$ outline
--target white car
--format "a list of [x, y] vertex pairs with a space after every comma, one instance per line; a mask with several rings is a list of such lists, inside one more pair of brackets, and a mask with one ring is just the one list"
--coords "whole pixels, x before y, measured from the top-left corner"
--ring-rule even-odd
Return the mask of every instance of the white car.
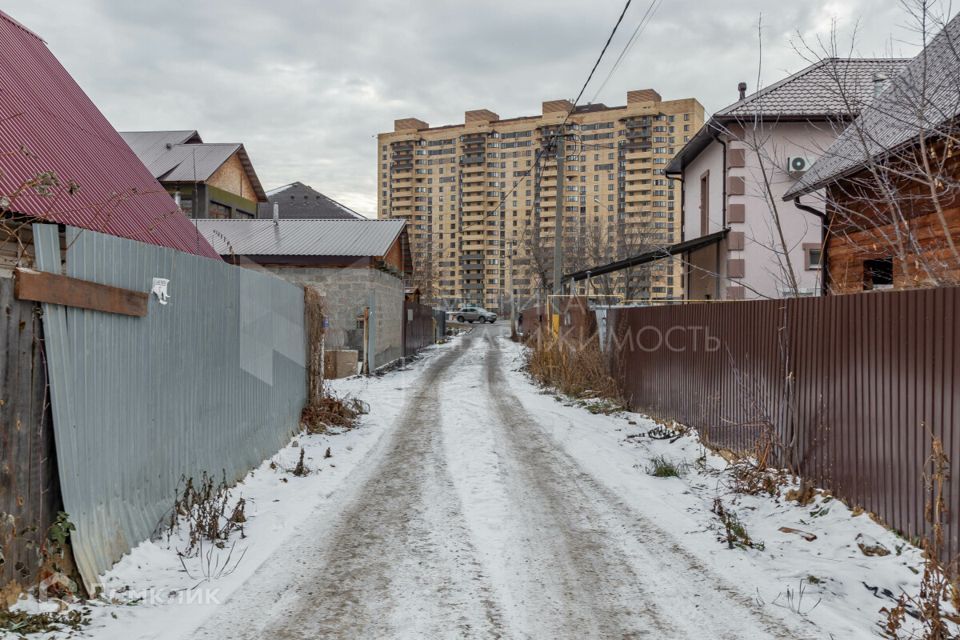
[[486, 322], [491, 324], [497, 321], [497, 315], [481, 307], [465, 306], [454, 312], [454, 317], [456, 321], [461, 323], [466, 322], [472, 323], [478, 321], [482, 323]]

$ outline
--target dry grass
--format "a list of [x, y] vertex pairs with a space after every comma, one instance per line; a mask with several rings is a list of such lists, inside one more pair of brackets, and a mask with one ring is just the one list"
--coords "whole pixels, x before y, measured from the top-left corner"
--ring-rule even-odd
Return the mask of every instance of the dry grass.
[[[925, 558], [925, 564], [919, 592], [915, 595], [903, 593], [899, 596], [896, 606], [880, 610], [887, 617], [883, 622], [883, 628], [888, 638], [921, 638], [925, 640], [946, 640], [958, 637], [955, 632], [960, 622], [960, 586], [957, 575], [957, 560], [947, 563], [941, 559], [944, 554], [943, 524], [947, 517], [945, 497], [946, 485], [950, 470], [950, 463], [940, 439], [932, 436], [932, 451], [924, 475], [926, 498], [925, 518], [931, 530], [921, 543]], [[919, 632], [904, 635], [903, 624], [907, 615], [916, 619], [920, 626]]]
[[719, 497], [714, 500], [712, 511], [720, 520], [724, 528], [719, 540], [726, 543], [729, 549], [737, 548], [763, 550], [765, 546], [763, 542], [756, 541], [751, 538], [744, 525], [735, 512], [726, 508]]
[[688, 466], [684, 463], [677, 463], [661, 455], [653, 458], [647, 470], [648, 474], [657, 477], [679, 477], [685, 473]]
[[584, 342], [564, 340], [547, 331], [541, 331], [530, 343], [530, 349], [527, 366], [531, 375], [543, 385], [555, 388], [563, 394], [577, 398], [591, 397], [611, 399], [619, 401], [621, 397], [620, 390], [615, 380], [608, 372], [603, 356], [595, 339]]
[[302, 410], [301, 423], [306, 431], [313, 434], [324, 433], [331, 427], [346, 429], [354, 428], [358, 424], [360, 416], [369, 412], [369, 406], [359, 399], [350, 397], [342, 398], [329, 394], [323, 396], [316, 402], [307, 406]]

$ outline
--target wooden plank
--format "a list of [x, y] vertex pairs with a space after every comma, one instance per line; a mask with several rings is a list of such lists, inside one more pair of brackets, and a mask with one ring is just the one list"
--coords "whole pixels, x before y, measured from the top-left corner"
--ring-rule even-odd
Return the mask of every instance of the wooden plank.
[[19, 267], [15, 272], [15, 294], [17, 299], [50, 303], [130, 316], [143, 317], [147, 315], [149, 293], [131, 290], [101, 284], [52, 273], [36, 271]]

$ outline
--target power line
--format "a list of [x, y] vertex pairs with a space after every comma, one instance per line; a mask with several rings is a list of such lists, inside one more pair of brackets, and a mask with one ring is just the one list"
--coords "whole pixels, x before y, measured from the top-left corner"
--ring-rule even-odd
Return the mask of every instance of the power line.
[[595, 102], [597, 98], [620, 65], [625, 56], [633, 46], [653, 17], [663, 0], [651, 0], [651, 1], [636, 28], [612, 66], [610, 70], [591, 100], [591, 103]]
[[554, 144], [566, 125], [570, 117], [577, 106], [606, 52], [625, 15], [633, 0], [627, 0], [600, 53], [578, 94], [571, 108], [564, 119], [551, 138], [549, 143], [541, 147], [538, 151], [534, 161], [519, 179], [514, 182], [510, 191], [502, 197], [497, 207], [485, 215], [489, 216], [493, 215], [502, 208], [509, 197], [514, 193], [521, 182], [529, 177], [530, 172], [538, 165], [547, 149]]

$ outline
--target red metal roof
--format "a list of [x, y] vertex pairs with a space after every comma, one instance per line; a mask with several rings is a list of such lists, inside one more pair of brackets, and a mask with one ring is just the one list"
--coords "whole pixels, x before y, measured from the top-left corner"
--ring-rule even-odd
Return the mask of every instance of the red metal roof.
[[0, 11], [0, 195], [11, 196], [26, 183], [44, 172], [54, 172], [59, 182], [46, 197], [32, 189], [26, 189], [14, 197], [10, 208], [22, 214], [218, 259], [218, 255], [193, 225], [177, 208], [175, 203], [55, 57], [39, 37]]

